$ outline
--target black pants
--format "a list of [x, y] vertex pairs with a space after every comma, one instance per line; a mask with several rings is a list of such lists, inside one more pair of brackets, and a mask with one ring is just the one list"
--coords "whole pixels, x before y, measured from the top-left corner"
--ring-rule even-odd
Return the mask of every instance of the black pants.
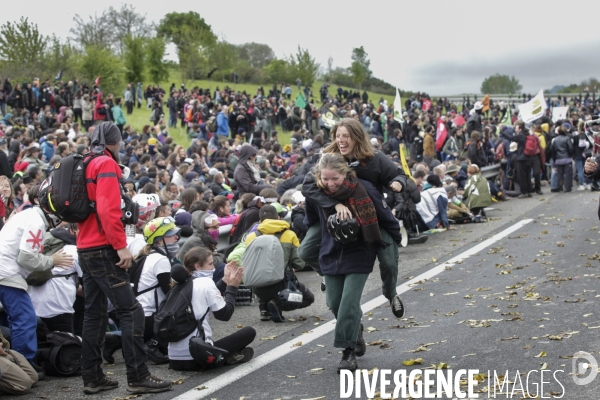
[[116, 266], [120, 259], [116, 251], [111, 246], [98, 249], [78, 251], [79, 260], [83, 274], [83, 286], [85, 294], [85, 310], [82, 340], [82, 376], [84, 383], [97, 381], [103, 378], [101, 349], [108, 323], [107, 298], [114, 305], [122, 335], [123, 353], [127, 370], [127, 378], [129, 382], [145, 379], [150, 373], [146, 364], [147, 358], [143, 339], [145, 319], [143, 309], [133, 294], [128, 273], [123, 269]]
[[66, 314], [61, 314], [51, 318], [41, 318], [47, 327], [50, 333], [56, 331], [61, 332], [74, 333], [73, 314], [65, 313]]
[[154, 335], [153, 329], [154, 327], [154, 317], [152, 316], [146, 316], [145, 319], [144, 341], [145, 342], [146, 342], [152, 339]]
[[133, 102], [126, 102], [126, 106], [127, 112], [128, 115], [132, 114], [133, 108]]
[[521, 194], [528, 195], [531, 191], [531, 175], [533, 164], [533, 159], [529, 158], [525, 160], [517, 160], [517, 173], [520, 190]]
[[82, 109], [80, 108], [74, 108], [73, 111], [73, 121], [77, 123], [83, 122], [82, 121]]
[[537, 155], [533, 157], [532, 167], [534, 178], [534, 187], [533, 191], [538, 192], [541, 190], [541, 162], [540, 157]]
[[117, 126], [119, 130], [121, 133], [121, 134], [123, 133], [124, 125], [122, 124], [118, 124]]
[[[254, 340], [257, 332], [251, 327], [245, 327], [232, 334], [214, 342], [214, 346], [226, 350], [230, 354], [237, 352], [251, 344]], [[170, 360], [170, 368], [177, 371], [197, 371], [202, 370], [203, 367], [194, 360]]]

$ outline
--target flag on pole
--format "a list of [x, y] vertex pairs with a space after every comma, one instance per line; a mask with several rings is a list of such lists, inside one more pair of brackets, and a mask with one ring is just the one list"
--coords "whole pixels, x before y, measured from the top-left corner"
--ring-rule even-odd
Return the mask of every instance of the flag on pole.
[[432, 104], [431, 100], [427, 99], [424, 99], [422, 105], [422, 110], [427, 112], [428, 111], [431, 109]]
[[512, 126], [512, 120], [511, 111], [510, 107], [507, 106], [506, 112], [502, 118], [500, 122], [501, 125], [510, 126]]
[[322, 106], [320, 110], [321, 120], [321, 121], [320, 125], [325, 127], [329, 129], [333, 128], [341, 119], [341, 117], [333, 112], [333, 111], [326, 106]]
[[463, 116], [459, 114], [459, 115], [455, 117], [452, 121], [456, 126], [461, 126], [465, 124], [466, 122]]
[[58, 74], [55, 76], [54, 81], [57, 81], [61, 79], [62, 78], [63, 70], [60, 70]]
[[486, 95], [482, 101], [483, 107], [482, 112], [487, 112], [490, 108], [490, 96], [491, 95], [487, 94]]
[[412, 177], [410, 168], [408, 166], [405, 153], [404, 144], [400, 144], [399, 147], [402, 167], [406, 175], [412, 179], [414, 182], [414, 178]]
[[547, 104], [544, 98], [543, 88], [541, 89], [537, 95], [530, 101], [526, 103], [519, 105], [519, 119], [524, 122], [527, 123], [531, 122], [543, 116], [547, 108]]
[[448, 136], [446, 127], [444, 123], [441, 119], [442, 118], [438, 118], [437, 122], [436, 137], [436, 151], [441, 151], [444, 144]]
[[300, 109], [304, 109], [306, 106], [306, 102], [301, 93], [298, 93], [298, 95], [295, 101], [295, 106], [300, 107]]
[[95, 79], [94, 84], [97, 88], [100, 84], [101, 77], [100, 75]]
[[398, 88], [396, 88], [396, 96], [394, 102], [394, 120], [398, 121], [399, 122], [404, 122], [403, 118], [402, 117], [402, 106], [401, 97]]

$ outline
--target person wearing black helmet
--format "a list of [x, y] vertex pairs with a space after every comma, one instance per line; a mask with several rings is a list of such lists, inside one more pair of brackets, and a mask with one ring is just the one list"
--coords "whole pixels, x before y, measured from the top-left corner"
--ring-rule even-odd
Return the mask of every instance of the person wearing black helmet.
[[[334, 337], [334, 346], [343, 349], [343, 355], [337, 370], [354, 370], [358, 368], [356, 357], [364, 355], [366, 348], [362, 333], [360, 298], [368, 276], [372, 272], [378, 250], [391, 246], [397, 246], [401, 240], [399, 225], [392, 215], [378, 190], [369, 182], [358, 178], [341, 154], [326, 153], [316, 165], [314, 175], [318, 187], [326, 195], [338, 201], [350, 210], [351, 216], [338, 216], [335, 207], [324, 207], [311, 202], [306, 204], [306, 215], [309, 225], [320, 225], [322, 239], [319, 254], [319, 263], [327, 285], [326, 298], [327, 304], [334, 314], [337, 320]], [[383, 241], [382, 230], [386, 230], [394, 244]]]

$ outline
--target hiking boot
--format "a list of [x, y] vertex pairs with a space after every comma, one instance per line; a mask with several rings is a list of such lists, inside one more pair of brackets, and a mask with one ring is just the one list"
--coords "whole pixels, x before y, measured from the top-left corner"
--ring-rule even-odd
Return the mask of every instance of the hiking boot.
[[156, 364], [165, 364], [169, 362], [168, 356], [162, 353], [158, 346], [158, 342], [155, 340], [150, 340], [144, 344], [144, 350], [146, 351], [148, 358]]
[[323, 276], [322, 278], [320, 288], [322, 292], [325, 292], [326, 290], [325, 278]]
[[543, 195], [544, 194], [541, 190], [537, 190], [535, 193], [539, 195]]
[[552, 194], [553, 193], [562, 192], [562, 188], [554, 188], [556, 189], [551, 189]]
[[269, 310], [268, 312], [267, 304], [265, 303], [259, 303], [260, 316], [260, 320], [263, 321], [269, 321], [271, 320], [271, 316]]
[[366, 345], [363, 334], [364, 328], [362, 322], [360, 325], [359, 332], [356, 344], [355, 353], [356, 357], [361, 357], [365, 354], [366, 350]]
[[345, 349], [342, 354], [342, 358], [338, 366], [338, 375], [341, 370], [347, 370], [354, 371], [358, 368], [356, 356], [354, 349]]
[[268, 302], [267, 307], [270, 312], [271, 316], [271, 320], [277, 323], [282, 323], [285, 319], [282, 314], [281, 311], [275, 302], [271, 300], [271, 301]]
[[408, 237], [408, 245], [421, 244], [427, 242], [428, 238], [428, 236], [426, 235], [422, 235], [416, 234]]
[[390, 303], [392, 310], [393, 313], [396, 318], [401, 318], [403, 317], [405, 313], [405, 309], [399, 295], [395, 295], [391, 300], [390, 298]]
[[231, 354], [226, 357], [225, 361], [225, 365], [233, 365], [250, 361], [253, 357], [254, 353], [253, 348], [249, 347], [245, 347], [245, 348], [237, 352]]
[[147, 377], [139, 381], [133, 382], [128, 382], [127, 389], [128, 392], [136, 394], [157, 393], [165, 391], [170, 389], [172, 385], [172, 382], [158, 378], [152, 375], [148, 375]]
[[119, 385], [118, 381], [113, 381], [105, 375], [103, 378], [97, 381], [84, 383], [84, 388], [83, 390], [85, 394], [96, 394], [102, 391], [111, 390], [117, 388]]
[[102, 355], [105, 361], [109, 364], [114, 364], [115, 362], [113, 355], [113, 353], [122, 348], [122, 336], [107, 332], [105, 335], [104, 343], [102, 351]]

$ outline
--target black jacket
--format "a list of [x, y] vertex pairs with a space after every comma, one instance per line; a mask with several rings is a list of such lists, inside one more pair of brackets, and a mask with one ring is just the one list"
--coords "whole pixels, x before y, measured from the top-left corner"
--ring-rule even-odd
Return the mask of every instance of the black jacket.
[[[377, 190], [382, 195], [384, 187], [388, 188], [391, 183], [397, 181], [403, 186], [403, 191], [406, 184], [407, 178], [402, 168], [397, 166], [386, 156], [383, 153], [376, 151], [372, 159], [365, 162], [361, 162], [356, 166], [352, 166], [358, 178], [370, 182]], [[313, 173], [307, 173], [302, 188], [302, 192], [305, 198], [314, 202], [324, 208], [333, 207], [340, 202], [328, 196], [317, 187]]]
[[479, 131], [477, 132], [482, 133], [482, 129], [481, 116], [476, 112], [472, 115], [471, 115], [467, 121], [467, 132], [470, 136], [470, 133], [474, 131]]
[[10, 171], [12, 171], [10, 167], [8, 157], [4, 151], [0, 150], [0, 176], [5, 176], [9, 178], [9, 179], [12, 178], [13, 173]]
[[551, 143], [552, 149], [552, 159], [555, 161], [561, 159], [567, 159], [572, 157], [574, 153], [573, 152], [573, 144], [571, 138], [565, 135], [560, 135], [553, 139]]
[[523, 161], [528, 160], [533, 158], [524, 154], [524, 150], [526, 141], [526, 135], [522, 132], [518, 134], [516, 132], [512, 135], [510, 135], [510, 132], [506, 130], [501, 130], [501, 136], [506, 139], [510, 141], [515, 142], [518, 144], [516, 161]]
[[[319, 264], [324, 275], [335, 275], [355, 273], [368, 273], [372, 272], [377, 252], [368, 250], [360, 234], [355, 242], [345, 244], [335, 241], [326, 228], [327, 216], [334, 212], [330, 207], [324, 207], [320, 204], [316, 205], [311, 202], [306, 202], [306, 211], [307, 227], [319, 222], [322, 230], [322, 237], [319, 256]], [[360, 179], [360, 183], [364, 186], [376, 209], [379, 227], [387, 231], [395, 242], [388, 245], [395, 246], [402, 240], [399, 230], [399, 224], [390, 211], [381, 194], [367, 181]]]
[[308, 227], [304, 221], [306, 213], [305, 209], [298, 207], [293, 207], [291, 215], [291, 221], [290, 225], [292, 229], [298, 238], [300, 242], [302, 242], [307, 233]]
[[395, 204], [392, 208], [396, 210], [396, 216], [398, 216], [400, 211], [404, 209], [408, 209], [416, 212], [416, 204], [421, 201], [421, 194], [415, 182], [411, 179], [407, 179], [406, 187], [404, 191], [401, 193], [392, 192]]
[[480, 168], [486, 165], [484, 157], [483, 145], [479, 142], [471, 141], [469, 144], [467, 149], [468, 151], [467, 157], [469, 158], [472, 164], [476, 164]]

